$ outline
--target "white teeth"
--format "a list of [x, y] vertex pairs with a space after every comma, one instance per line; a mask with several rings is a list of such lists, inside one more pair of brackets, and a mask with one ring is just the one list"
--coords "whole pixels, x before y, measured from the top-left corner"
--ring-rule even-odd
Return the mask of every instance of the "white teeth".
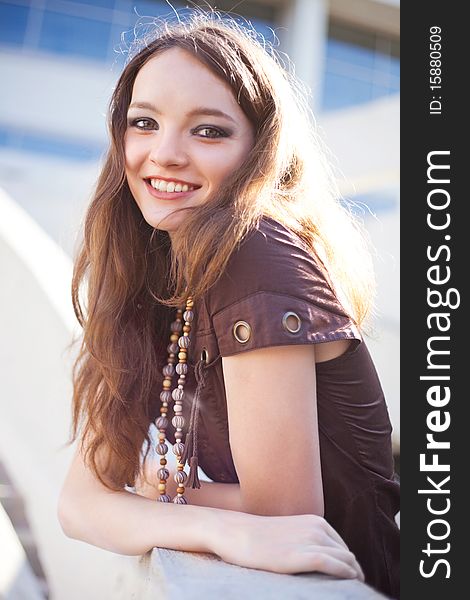
[[185, 192], [194, 190], [194, 187], [172, 181], [168, 182], [163, 180], [155, 179], [150, 179], [150, 183], [154, 189], [165, 192], [169, 193], [176, 192]]

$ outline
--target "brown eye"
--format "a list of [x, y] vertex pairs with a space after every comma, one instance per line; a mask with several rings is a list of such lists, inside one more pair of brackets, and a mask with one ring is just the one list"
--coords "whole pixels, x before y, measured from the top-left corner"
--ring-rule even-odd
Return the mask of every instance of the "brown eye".
[[130, 119], [128, 123], [129, 127], [134, 127], [139, 130], [151, 130], [157, 128], [157, 124], [153, 119], [143, 118]]
[[202, 132], [203, 133], [201, 137], [214, 139], [222, 137], [227, 137], [228, 135], [227, 133], [223, 131], [213, 127], [202, 127], [195, 131], [199, 134]]

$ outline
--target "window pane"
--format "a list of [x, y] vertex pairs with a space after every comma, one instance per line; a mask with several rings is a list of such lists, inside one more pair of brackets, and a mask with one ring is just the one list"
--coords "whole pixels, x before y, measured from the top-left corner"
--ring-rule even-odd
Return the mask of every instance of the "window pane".
[[10, 131], [4, 128], [0, 127], [0, 147], [8, 146], [9, 147], [14, 147], [14, 142], [13, 137], [10, 132]]
[[324, 80], [323, 108], [328, 110], [342, 108], [352, 105], [360, 104], [387, 95], [399, 92], [399, 45], [394, 39], [372, 33], [332, 23], [329, 29], [329, 36], [327, 41]]
[[93, 143], [88, 144], [76, 142], [71, 140], [64, 140], [51, 137], [40, 136], [25, 134], [21, 143], [21, 149], [28, 152], [51, 155], [67, 159], [72, 159], [82, 161], [86, 161], [97, 160], [103, 154], [103, 148]]
[[0, 43], [9, 44], [15, 44], [22, 45], [23, 43], [27, 24], [29, 8], [24, 6], [17, 6], [0, 2]]
[[111, 27], [111, 23], [96, 21], [80, 17], [76, 17], [45, 10], [39, 44], [42, 49], [63, 54], [78, 55], [101, 59], [106, 59]]
[[390, 71], [393, 76], [397, 78], [401, 77], [400, 76], [400, 63], [399, 59], [393, 58], [390, 65]]
[[266, 41], [273, 44], [275, 40], [274, 35], [272, 30], [275, 29], [275, 25], [272, 23], [260, 19], [250, 18], [248, 19], [256, 30], [256, 31], [262, 34]]
[[327, 59], [333, 59], [368, 68], [372, 68], [374, 63], [374, 53], [371, 49], [353, 45], [333, 38], [329, 38], [327, 46]]
[[325, 107], [332, 110], [346, 107], [352, 105], [368, 102], [372, 99], [372, 87], [370, 82], [365, 82], [329, 73], [325, 81], [323, 102]]
[[90, 4], [90, 5], [113, 9], [115, 4], [115, 0], [76, 0], [82, 4]]
[[105, 149], [100, 145], [93, 141], [78, 141], [68, 138], [60, 138], [52, 135], [30, 133], [23, 130], [14, 130], [0, 126], [0, 147], [12, 148], [23, 151], [46, 155], [51, 155], [62, 158], [65, 160], [70, 159], [81, 161], [88, 161], [100, 159]]
[[[173, 9], [165, 0], [157, 0], [153, 1], [143, 0], [120, 0], [120, 1], [116, 8], [125, 9], [129, 12], [130, 22], [132, 26], [139, 17], [175, 16]], [[184, 6], [182, 2], [177, 0], [175, 1], [171, 1], [172, 6], [179, 10]]]

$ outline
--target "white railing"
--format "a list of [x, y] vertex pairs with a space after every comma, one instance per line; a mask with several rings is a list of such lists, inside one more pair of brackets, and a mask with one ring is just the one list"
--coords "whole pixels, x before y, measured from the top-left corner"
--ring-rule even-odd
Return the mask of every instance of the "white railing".
[[71, 389], [70, 377], [73, 352], [66, 350], [72, 339], [75, 318], [71, 307], [70, 288], [72, 266], [69, 258], [18, 205], [0, 189], [0, 458], [25, 504], [28, 518], [48, 584], [51, 600], [130, 598], [135, 582], [126, 588], [125, 581], [132, 582], [136, 562], [133, 558], [120, 556], [65, 538], [56, 516], [57, 498], [74, 449], [64, 446], [69, 432]]

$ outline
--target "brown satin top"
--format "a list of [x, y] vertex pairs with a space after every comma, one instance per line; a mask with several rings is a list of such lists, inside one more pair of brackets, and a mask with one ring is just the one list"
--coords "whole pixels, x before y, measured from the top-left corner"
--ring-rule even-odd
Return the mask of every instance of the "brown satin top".
[[[194, 308], [195, 316], [191, 335], [190, 362], [194, 366], [203, 352], [207, 364], [205, 384], [200, 397], [197, 438], [199, 466], [214, 482], [238, 482], [229, 442], [226, 398], [221, 358], [263, 347], [297, 344], [313, 344], [342, 339], [355, 340], [346, 353], [334, 359], [311, 366], [316, 369], [319, 435], [326, 520], [337, 530], [359, 561], [366, 575], [366, 582], [393, 598], [399, 597], [399, 530], [393, 517], [399, 511], [399, 484], [394, 472], [391, 444], [391, 426], [381, 386], [366, 344], [357, 328], [342, 308], [315, 259], [296, 235], [272, 219], [264, 217], [258, 229], [248, 235], [231, 258], [224, 274]], [[251, 329], [250, 339], [244, 343], [237, 341], [232, 329], [239, 320], [248, 323]], [[185, 389], [184, 415], [190, 414], [195, 385], [194, 376], [188, 379]], [[283, 318], [288, 312], [295, 313], [300, 321], [300, 330], [294, 334], [283, 325]], [[174, 444], [174, 430], [169, 426], [168, 439]]]

